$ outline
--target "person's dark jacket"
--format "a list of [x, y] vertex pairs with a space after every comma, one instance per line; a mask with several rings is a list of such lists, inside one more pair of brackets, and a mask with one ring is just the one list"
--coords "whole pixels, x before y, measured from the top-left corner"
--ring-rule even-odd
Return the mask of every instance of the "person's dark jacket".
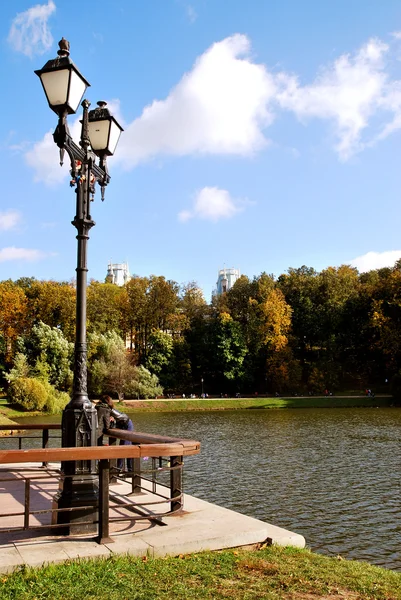
[[98, 422], [97, 427], [97, 431], [98, 445], [103, 445], [103, 434], [106, 430], [110, 428], [110, 418], [112, 410], [109, 405], [105, 402], [100, 401], [96, 406], [97, 414], [97, 420]]

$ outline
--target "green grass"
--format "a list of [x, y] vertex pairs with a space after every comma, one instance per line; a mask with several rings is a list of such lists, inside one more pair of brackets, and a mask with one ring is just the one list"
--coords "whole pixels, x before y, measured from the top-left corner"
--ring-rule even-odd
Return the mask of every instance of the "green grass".
[[211, 600], [281, 599], [304, 600], [322, 599], [329, 600], [372, 600], [401, 600], [401, 574], [362, 563], [321, 556], [308, 551], [291, 548], [265, 547], [259, 550], [234, 550], [181, 556], [174, 558], [147, 559], [121, 556], [105, 559], [71, 561], [38, 569], [25, 568], [8, 575], [0, 576], [0, 597], [4, 600], [37, 600], [41, 599], [64, 600], [182, 600], [206, 599]]
[[9, 419], [25, 417], [32, 416], [38, 416], [44, 413], [37, 411], [28, 412], [14, 405], [10, 405], [6, 397], [0, 397], [0, 415]]
[[[115, 403], [116, 408], [123, 412], [133, 412], [137, 411], [152, 412], [230, 410], [257, 409], [311, 408], [335, 408], [370, 407], [389, 406], [394, 404], [394, 400], [391, 396], [371, 398], [352, 396], [314, 397], [307, 397], [255, 398], [202, 399], [170, 400], [159, 399], [155, 401], [139, 400], [131, 404]], [[6, 397], [0, 398], [0, 416], [11, 419], [33, 416], [39, 416], [45, 414], [38, 412], [28, 412], [8, 403]]]
[[275, 398], [251, 398], [229, 399], [212, 399], [202, 400], [198, 399], [190, 400], [163, 400], [149, 401], [143, 400], [137, 401], [133, 404], [126, 404], [124, 410], [127, 412], [140, 410], [150, 412], [173, 411], [193, 411], [216, 410], [255, 409], [311, 408], [360, 407], [368, 407], [389, 406], [395, 401], [390, 397], [366, 398], [368, 397], [333, 397], [307, 397]]

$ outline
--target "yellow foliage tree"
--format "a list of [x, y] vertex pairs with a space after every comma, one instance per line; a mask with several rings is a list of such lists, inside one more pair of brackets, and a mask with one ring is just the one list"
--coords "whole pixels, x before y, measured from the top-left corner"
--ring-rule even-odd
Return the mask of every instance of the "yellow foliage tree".
[[261, 321], [261, 331], [264, 344], [268, 346], [271, 351], [280, 351], [288, 344], [288, 336], [291, 326], [292, 309], [287, 303], [283, 294], [279, 289], [275, 288], [267, 292], [266, 298], [259, 306]]
[[23, 290], [10, 281], [5, 281], [0, 283], [0, 333], [4, 340], [5, 356], [6, 362], [9, 362], [13, 354], [14, 346], [17, 337], [23, 334], [27, 324], [27, 313], [28, 305], [26, 296]]

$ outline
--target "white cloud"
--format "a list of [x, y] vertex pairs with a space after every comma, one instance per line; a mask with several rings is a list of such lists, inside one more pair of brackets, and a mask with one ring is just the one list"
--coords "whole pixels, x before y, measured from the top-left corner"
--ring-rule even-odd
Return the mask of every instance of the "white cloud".
[[[391, 53], [393, 47], [375, 38], [370, 40], [353, 54], [344, 54], [322, 69], [312, 83], [302, 85], [296, 75], [285, 73], [270, 73], [266, 66], [252, 61], [250, 41], [245, 35], [236, 34], [210, 46], [196, 61], [192, 69], [184, 75], [164, 100], [155, 100], [144, 108], [141, 115], [125, 127], [116, 151], [116, 160], [128, 169], [160, 156], [182, 156], [202, 154], [250, 156], [264, 149], [269, 142], [264, 133], [279, 111], [291, 111], [304, 123], [313, 118], [331, 124], [335, 139], [335, 149], [341, 160], [347, 160], [356, 153], [376, 143], [401, 127], [401, 81], [392, 79], [386, 61], [394, 57]], [[54, 186], [66, 177], [68, 169], [62, 171], [58, 166], [57, 150], [49, 133], [25, 155], [27, 161], [35, 170], [35, 179]], [[110, 109], [122, 123], [119, 100], [110, 101]], [[72, 128], [78, 125], [74, 137], [80, 134], [77, 120]]]
[[355, 267], [361, 272], [365, 272], [385, 267], [393, 267], [396, 261], [401, 258], [401, 250], [395, 250], [393, 251], [386, 251], [381, 253], [377, 252], [371, 251], [350, 261], [350, 264]]
[[48, 20], [52, 14], [56, 10], [56, 6], [53, 0], [48, 0], [48, 3], [42, 5], [38, 4], [21, 13], [17, 14], [12, 23], [8, 38], [8, 41], [14, 50], [31, 57], [35, 54], [42, 54], [49, 50], [53, 42], [53, 38], [48, 27]]
[[230, 195], [228, 191], [214, 187], [205, 187], [196, 193], [192, 209], [181, 211], [178, 215], [179, 221], [185, 222], [192, 218], [197, 218], [214, 222], [232, 217], [243, 210], [246, 201], [238, 199], [233, 199]]
[[157, 155], [220, 154], [230, 154], [249, 155], [263, 148], [267, 142], [261, 130], [272, 122], [273, 115], [268, 106], [275, 93], [274, 80], [264, 66], [255, 64], [249, 59], [250, 43], [246, 36], [237, 34], [212, 45], [205, 53], [198, 58], [192, 70], [184, 75], [165, 100], [156, 100], [144, 109], [141, 116], [130, 124], [122, 136], [116, 155], [128, 169]]
[[32, 149], [25, 154], [25, 159], [28, 165], [35, 170], [34, 182], [42, 182], [51, 187], [60, 183], [65, 179], [69, 172], [69, 159], [66, 153], [63, 167], [60, 167], [59, 160], [59, 149], [55, 144], [53, 139], [52, 132], [47, 132], [41, 141], [35, 143]]
[[[69, 157], [65, 152], [63, 167], [60, 167], [60, 160], [59, 149], [54, 142], [52, 132], [48, 132], [41, 141], [35, 143], [31, 149], [25, 155], [25, 160], [29, 166], [33, 168], [35, 172], [34, 179], [35, 182], [42, 182], [49, 187], [53, 187], [63, 182], [69, 175], [71, 165]], [[77, 117], [71, 126], [70, 131], [73, 138], [77, 143], [80, 137], [81, 125], [79, 121], [80, 117]]]
[[21, 219], [21, 214], [17, 211], [13, 210], [9, 210], [5, 212], [0, 212], [0, 230], [6, 231], [9, 230], [14, 229]]
[[347, 54], [340, 56], [331, 66], [324, 69], [312, 84], [301, 87], [297, 77], [284, 74], [278, 76], [283, 88], [278, 94], [277, 99], [282, 107], [295, 113], [301, 120], [313, 117], [330, 120], [334, 123], [335, 134], [338, 139], [336, 149], [341, 159], [346, 160], [359, 148], [361, 133], [368, 126], [370, 117], [377, 111], [385, 91], [387, 76], [384, 70], [384, 57], [389, 47], [378, 39], [371, 39], [352, 57]]
[[13, 247], [7, 247], [0, 250], [0, 262], [4, 262], [16, 260], [21, 260], [31, 262], [42, 259], [47, 256], [44, 252], [34, 249], [29, 249]]
[[[53, 139], [53, 133], [50, 131], [44, 135], [43, 139], [33, 144], [30, 149], [24, 155], [25, 162], [35, 171], [34, 178], [34, 182], [42, 182], [49, 187], [54, 187], [63, 182], [70, 174], [70, 160], [68, 155], [65, 151], [64, 160], [64, 164], [60, 168], [60, 158], [59, 149], [56, 145]], [[107, 107], [120, 124], [124, 127], [124, 122], [120, 108], [120, 101], [117, 99], [113, 99], [107, 102]], [[82, 125], [80, 121], [82, 116], [76, 116], [75, 120], [69, 123], [70, 134], [76, 143], [79, 144]]]

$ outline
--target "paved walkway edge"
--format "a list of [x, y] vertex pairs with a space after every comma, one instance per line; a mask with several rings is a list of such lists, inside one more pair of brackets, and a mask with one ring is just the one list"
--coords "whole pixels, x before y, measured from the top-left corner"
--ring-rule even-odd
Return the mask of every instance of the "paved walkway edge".
[[24, 539], [13, 541], [2, 539], [0, 533], [0, 572], [10, 572], [23, 565], [36, 567], [51, 563], [62, 562], [69, 559], [86, 559], [124, 554], [159, 557], [193, 553], [209, 550], [215, 550], [266, 543], [287, 546], [305, 547], [305, 541], [303, 536], [239, 513], [204, 501], [186, 494], [184, 503], [185, 511], [179, 515], [164, 518], [165, 526], [151, 526], [145, 521], [134, 533], [121, 531], [112, 533], [114, 542], [100, 545], [91, 538], [71, 537], [58, 538], [54, 537], [32, 537], [32, 532]]

